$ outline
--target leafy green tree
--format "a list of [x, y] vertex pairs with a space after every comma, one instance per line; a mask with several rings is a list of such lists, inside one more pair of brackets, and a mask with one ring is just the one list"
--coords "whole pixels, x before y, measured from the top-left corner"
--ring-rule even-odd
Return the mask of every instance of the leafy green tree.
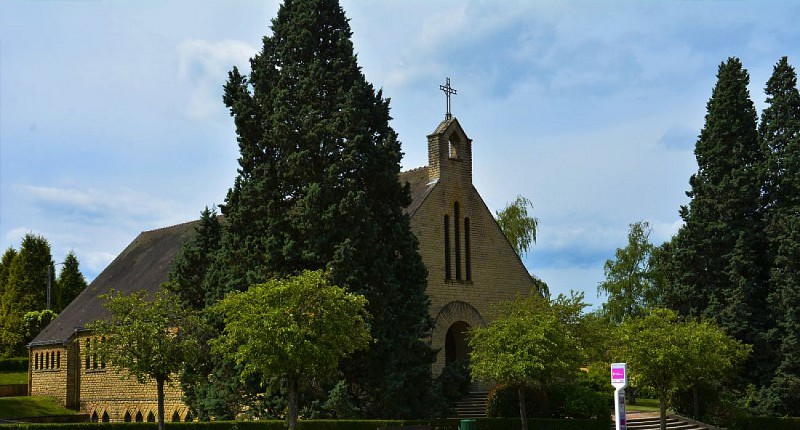
[[[517, 254], [521, 258], [531, 250], [532, 246], [536, 241], [536, 235], [538, 227], [538, 219], [528, 215], [528, 209], [533, 210], [533, 205], [530, 200], [520, 195], [513, 202], [508, 204], [504, 209], [496, 212], [496, 220], [502, 231]], [[531, 278], [535, 288], [544, 298], [550, 298], [550, 291], [548, 285], [542, 280], [531, 273]]]
[[608, 294], [607, 302], [603, 306], [603, 312], [605, 316], [615, 323], [620, 323], [628, 318], [644, 315], [648, 309], [656, 303], [659, 293], [651, 263], [655, 248], [648, 240], [652, 230], [648, 222], [643, 221], [630, 224], [627, 247], [616, 249], [615, 260], [607, 260], [604, 265], [605, 280], [598, 285], [598, 293], [603, 292]]
[[498, 317], [485, 328], [476, 328], [472, 330], [469, 342], [471, 350], [471, 371], [474, 379], [516, 387], [523, 430], [527, 429], [527, 417], [525, 405], [525, 387], [541, 387], [559, 377], [576, 373], [584, 359], [579, 346], [579, 329], [580, 313], [585, 304], [574, 297], [568, 299], [560, 295], [552, 304], [540, 296], [530, 296], [499, 304], [495, 310]]
[[673, 311], [661, 308], [655, 308], [646, 316], [627, 319], [619, 328], [618, 342], [619, 348], [615, 354], [615, 360], [627, 362], [630, 373], [640, 381], [655, 388], [658, 394], [660, 409], [660, 429], [666, 430], [666, 405], [670, 394], [679, 387], [693, 387], [702, 382], [719, 381], [734, 370], [748, 355], [751, 348], [726, 335], [722, 329], [711, 323], [693, 321], [685, 322]]
[[221, 313], [225, 324], [223, 336], [212, 341], [212, 351], [224, 355], [242, 366], [242, 377], [258, 374], [267, 385], [274, 376], [285, 378], [288, 390], [288, 427], [292, 430], [297, 428], [299, 394], [304, 383], [335, 374], [340, 360], [356, 351], [366, 349], [371, 341], [365, 298], [329, 283], [324, 273], [305, 271], [298, 276], [251, 286], [247, 291], [230, 293], [211, 310]]
[[423, 415], [431, 388], [431, 365], [436, 355], [424, 340], [432, 326], [426, 289], [427, 272], [417, 252], [418, 244], [403, 208], [410, 203], [409, 187], [399, 184], [401, 146], [389, 123], [389, 102], [365, 80], [354, 55], [349, 24], [336, 0], [286, 0], [273, 21], [271, 35], [264, 37], [262, 50], [251, 60], [251, 74], [245, 77], [235, 68], [230, 72], [223, 99], [235, 121], [240, 152], [239, 173], [221, 208], [226, 222], [220, 248], [206, 275], [207, 296], [212, 303], [230, 291], [244, 291], [251, 285], [285, 277], [306, 270], [328, 270], [334, 283], [366, 297], [376, 343], [369, 350], [359, 352], [342, 364], [344, 377], [358, 395], [358, 406], [367, 416], [406, 417]]
[[520, 195], [513, 202], [508, 204], [504, 209], [496, 212], [496, 218], [497, 222], [504, 234], [511, 244], [517, 254], [521, 256], [530, 251], [532, 245], [536, 243], [536, 235], [538, 227], [538, 219], [528, 214], [528, 209], [533, 210], [533, 205], [530, 200]]
[[685, 223], [673, 240], [675, 278], [665, 293], [665, 304], [681, 314], [712, 319], [738, 340], [754, 345], [756, 351], [748, 365], [747, 373], [751, 381], [761, 385], [769, 377], [771, 358], [760, 354], [771, 354], [765, 342], [765, 334], [768, 330], [770, 313], [766, 306], [767, 280], [766, 242], [763, 232], [763, 214], [761, 208], [764, 152], [759, 144], [756, 126], [756, 112], [748, 92], [749, 75], [737, 58], [731, 58], [719, 67], [718, 80], [707, 106], [708, 112], [695, 148], [698, 170], [690, 179], [691, 190], [686, 194], [692, 199], [687, 207], [682, 207], [680, 213]]
[[[43, 237], [28, 233], [23, 239], [19, 252], [15, 255], [8, 266], [7, 276], [0, 303], [0, 354], [8, 355], [21, 354], [24, 350], [25, 329], [23, 319], [26, 312], [40, 310], [46, 307], [46, 292], [48, 269], [52, 264], [49, 242]], [[10, 258], [12, 253], [8, 250], [3, 258]]]
[[113, 291], [100, 297], [107, 300], [104, 304], [110, 315], [108, 320], [96, 320], [86, 326], [99, 341], [91, 342], [91, 353], [96, 353], [100, 362], [108, 362], [126, 377], [133, 377], [140, 383], [156, 382], [157, 390], [158, 426], [159, 430], [164, 430], [164, 384], [175, 380], [182, 369], [187, 358], [196, 354], [198, 349], [197, 340], [191, 336], [187, 336], [199, 322], [193, 313], [183, 308], [179, 297], [168, 291], [162, 290], [151, 296], [145, 291], [128, 294]]
[[800, 321], [797, 317], [800, 312], [800, 295], [796, 292], [800, 284], [800, 173], [800, 94], [797, 87], [797, 78], [794, 68], [788, 64], [788, 58], [784, 57], [777, 63], [765, 89], [768, 106], [763, 110], [759, 130], [759, 137], [766, 152], [766, 181], [764, 193], [764, 204], [767, 215], [766, 233], [769, 243], [770, 269], [769, 308], [777, 321], [771, 332], [771, 345], [776, 352], [774, 376], [764, 395], [762, 413], [781, 415], [800, 416]]
[[23, 317], [23, 322], [25, 329], [26, 343], [29, 342], [39, 334], [57, 315], [56, 313], [48, 309], [40, 311], [33, 311], [26, 313]]
[[55, 312], [60, 312], [87, 287], [87, 283], [79, 268], [79, 262], [73, 251], [70, 251], [65, 258], [63, 265], [56, 282], [55, 307]]

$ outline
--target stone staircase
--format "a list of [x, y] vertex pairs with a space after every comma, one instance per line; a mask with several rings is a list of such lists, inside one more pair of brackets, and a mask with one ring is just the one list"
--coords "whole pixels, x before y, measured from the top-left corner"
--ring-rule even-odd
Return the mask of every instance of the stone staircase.
[[[627, 430], [658, 430], [660, 427], [660, 420], [658, 416], [652, 417], [630, 417], [629, 415], [627, 423]], [[679, 417], [668, 415], [666, 422], [668, 430], [707, 430], [710, 428], [700, 423], [690, 422], [682, 419]], [[612, 430], [614, 427], [612, 424]]]
[[454, 408], [455, 412], [455, 418], [477, 418], [486, 417], [486, 403], [488, 395], [488, 390], [484, 385], [474, 383], [470, 385], [470, 393], [456, 403]]

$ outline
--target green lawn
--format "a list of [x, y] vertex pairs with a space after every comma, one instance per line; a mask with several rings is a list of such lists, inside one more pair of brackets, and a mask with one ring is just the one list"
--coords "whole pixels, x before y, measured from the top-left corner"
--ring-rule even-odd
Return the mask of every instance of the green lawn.
[[659, 412], [659, 404], [657, 399], [636, 398], [636, 405], [632, 405], [629, 403], [626, 404], [626, 412]]
[[74, 414], [76, 412], [63, 407], [54, 399], [50, 397], [34, 396], [25, 396], [23, 397], [12, 397], [0, 398], [0, 418], [30, 417], [41, 416]]
[[28, 376], [27, 372], [9, 372], [5, 373], [0, 373], [0, 385], [17, 384], [27, 384], [28, 380]]

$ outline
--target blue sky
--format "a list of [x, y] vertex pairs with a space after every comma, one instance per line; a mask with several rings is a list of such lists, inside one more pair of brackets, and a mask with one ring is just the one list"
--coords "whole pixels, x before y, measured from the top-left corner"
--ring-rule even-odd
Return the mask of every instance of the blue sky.
[[[404, 169], [427, 165], [426, 137], [444, 117], [445, 99], [437, 87], [449, 76], [457, 91], [451, 109], [473, 141], [474, 183], [493, 212], [522, 194], [532, 200], [540, 223], [538, 242], [525, 260], [527, 267], [550, 285], [552, 292], [585, 291], [588, 303], [601, 304], [595, 288], [603, 279], [603, 265], [625, 241], [629, 223], [644, 219], [652, 224], [654, 243], [666, 240], [680, 228], [679, 206], [687, 203], [688, 177], [697, 169], [692, 147], [702, 126], [718, 65], [732, 55], [740, 58], [751, 75], [751, 96], [760, 112], [764, 105], [763, 88], [780, 56], [788, 56], [790, 64], [800, 66], [800, 3], [794, 1], [698, 0], [656, 1], [502, 1], [342, 0], [351, 23], [355, 48], [366, 78], [391, 99], [393, 125], [404, 145]], [[139, 232], [196, 219], [203, 207], [221, 203], [236, 174], [237, 149], [233, 124], [220, 98], [227, 72], [235, 64], [245, 71], [278, 8], [278, 1], [8, 1], [0, 2], [0, 247], [17, 246], [28, 231], [49, 238], [57, 262], [73, 248], [88, 279], [93, 279]]]

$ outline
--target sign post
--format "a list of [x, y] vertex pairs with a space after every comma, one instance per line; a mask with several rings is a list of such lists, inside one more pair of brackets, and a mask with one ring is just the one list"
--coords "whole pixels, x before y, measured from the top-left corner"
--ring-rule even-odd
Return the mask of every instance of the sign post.
[[625, 393], [624, 388], [626, 388], [628, 384], [628, 377], [626, 363], [611, 363], [611, 381], [612, 385], [615, 389], [614, 397], [615, 401], [615, 430], [627, 430], [625, 403]]

